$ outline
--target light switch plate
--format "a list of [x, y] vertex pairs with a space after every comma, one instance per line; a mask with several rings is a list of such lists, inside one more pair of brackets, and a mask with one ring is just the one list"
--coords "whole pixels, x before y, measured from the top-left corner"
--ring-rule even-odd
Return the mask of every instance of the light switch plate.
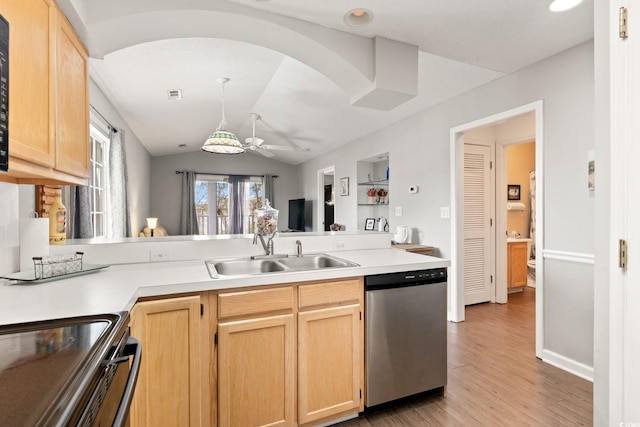
[[444, 219], [450, 218], [450, 208], [448, 207], [441, 207], [441, 218]]
[[395, 209], [395, 215], [399, 217], [403, 215], [403, 211], [402, 207], [398, 206]]

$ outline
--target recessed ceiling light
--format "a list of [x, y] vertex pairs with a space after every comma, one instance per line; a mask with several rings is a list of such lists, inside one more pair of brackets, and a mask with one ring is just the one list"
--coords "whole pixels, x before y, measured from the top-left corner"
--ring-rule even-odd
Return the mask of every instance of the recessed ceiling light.
[[345, 23], [351, 26], [360, 26], [365, 25], [369, 23], [373, 20], [373, 14], [370, 10], [362, 8], [359, 8], [351, 10], [344, 15], [344, 19]]
[[576, 6], [582, 2], [584, 0], [555, 0], [550, 4], [549, 9], [550, 11], [559, 12], [565, 11], [570, 9]]

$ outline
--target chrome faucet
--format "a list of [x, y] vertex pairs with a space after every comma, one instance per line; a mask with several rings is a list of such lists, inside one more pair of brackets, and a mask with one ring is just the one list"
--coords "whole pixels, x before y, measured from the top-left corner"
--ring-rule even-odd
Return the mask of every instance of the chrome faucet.
[[295, 244], [296, 242], [297, 257], [302, 257], [302, 244], [300, 240], [296, 240]]
[[257, 232], [254, 234], [253, 243], [254, 245], [257, 244], [258, 237], [259, 239], [263, 248], [265, 252], [265, 255], [269, 256], [274, 254], [274, 246], [273, 239], [275, 236], [276, 232], [273, 232], [268, 238], [266, 243], [264, 239], [263, 235]]

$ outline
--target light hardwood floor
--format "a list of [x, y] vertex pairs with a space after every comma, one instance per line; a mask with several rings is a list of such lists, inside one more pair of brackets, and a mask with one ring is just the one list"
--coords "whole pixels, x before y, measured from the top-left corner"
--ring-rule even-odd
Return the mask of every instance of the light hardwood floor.
[[403, 426], [571, 426], [592, 425], [592, 383], [547, 364], [535, 358], [535, 289], [526, 288], [523, 292], [509, 295], [509, 304], [483, 304], [466, 307], [466, 321], [458, 324], [449, 323], [448, 340], [448, 384], [446, 397], [429, 396], [373, 413], [342, 423], [340, 427]]

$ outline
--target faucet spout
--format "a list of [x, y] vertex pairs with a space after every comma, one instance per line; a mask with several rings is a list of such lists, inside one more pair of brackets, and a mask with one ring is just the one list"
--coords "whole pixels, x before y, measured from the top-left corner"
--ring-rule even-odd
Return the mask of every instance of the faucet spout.
[[265, 255], [273, 255], [274, 253], [274, 246], [273, 239], [275, 236], [276, 232], [273, 232], [268, 238], [266, 242], [265, 241], [263, 235], [259, 233], [255, 233], [254, 236], [253, 240], [253, 244], [257, 244], [257, 240], [259, 239], [264, 251], [265, 251]]

